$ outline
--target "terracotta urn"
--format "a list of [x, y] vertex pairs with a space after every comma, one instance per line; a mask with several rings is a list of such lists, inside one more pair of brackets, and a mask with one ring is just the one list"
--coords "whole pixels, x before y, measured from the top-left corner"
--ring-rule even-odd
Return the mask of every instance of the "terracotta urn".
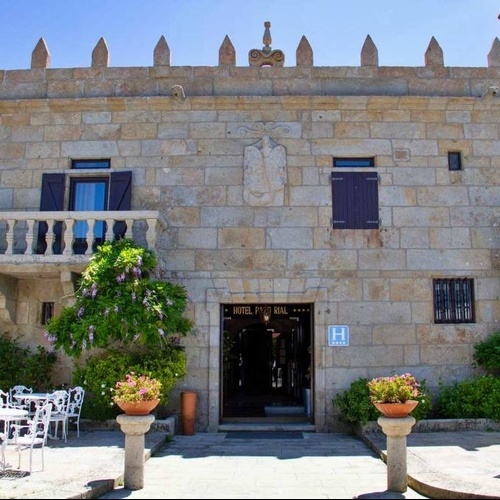
[[159, 404], [159, 398], [154, 400], [147, 400], [134, 402], [116, 401], [117, 405], [123, 410], [125, 414], [130, 415], [138, 416], [147, 415]]
[[387, 403], [373, 402], [373, 404], [378, 411], [385, 417], [392, 418], [403, 418], [408, 416], [410, 412], [414, 410], [418, 404], [418, 400], [408, 400], [404, 403]]

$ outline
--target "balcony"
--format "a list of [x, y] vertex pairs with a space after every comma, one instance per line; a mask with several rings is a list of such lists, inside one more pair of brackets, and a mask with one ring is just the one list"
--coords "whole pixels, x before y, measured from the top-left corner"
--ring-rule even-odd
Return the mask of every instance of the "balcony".
[[95, 212], [33, 211], [25, 212], [6, 211], [0, 213], [0, 275], [21, 279], [63, 276], [62, 273], [81, 273], [88, 263], [98, 244], [105, 240], [111, 240], [117, 237], [129, 237], [142, 245], [157, 252], [158, 237], [166, 228], [166, 223], [157, 211], [103, 211]]

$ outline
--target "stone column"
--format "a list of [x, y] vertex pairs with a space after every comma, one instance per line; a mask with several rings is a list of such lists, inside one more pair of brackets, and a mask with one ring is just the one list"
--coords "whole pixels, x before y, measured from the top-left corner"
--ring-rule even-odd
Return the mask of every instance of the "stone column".
[[124, 488], [132, 490], [136, 490], [144, 488], [144, 461], [145, 439], [145, 433], [149, 431], [151, 425], [156, 418], [150, 414], [143, 416], [136, 416], [119, 414], [116, 419], [125, 435], [125, 454], [124, 477]]
[[380, 416], [377, 421], [387, 438], [387, 460], [388, 490], [395, 492], [406, 492], [408, 483], [407, 472], [407, 451], [406, 436], [410, 433], [412, 428], [416, 421], [414, 417], [409, 416], [401, 418], [391, 418]]

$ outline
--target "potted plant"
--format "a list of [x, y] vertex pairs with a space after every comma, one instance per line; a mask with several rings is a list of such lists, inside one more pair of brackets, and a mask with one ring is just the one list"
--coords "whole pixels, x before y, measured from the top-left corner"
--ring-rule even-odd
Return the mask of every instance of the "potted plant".
[[418, 399], [421, 395], [420, 388], [420, 384], [412, 374], [408, 373], [403, 374], [379, 377], [374, 378], [367, 382], [370, 400], [380, 413], [387, 417], [406, 417], [419, 403]]
[[127, 415], [146, 415], [159, 404], [162, 385], [160, 381], [145, 375], [138, 375], [131, 371], [124, 380], [116, 382], [115, 388], [110, 388], [113, 394], [112, 399]]

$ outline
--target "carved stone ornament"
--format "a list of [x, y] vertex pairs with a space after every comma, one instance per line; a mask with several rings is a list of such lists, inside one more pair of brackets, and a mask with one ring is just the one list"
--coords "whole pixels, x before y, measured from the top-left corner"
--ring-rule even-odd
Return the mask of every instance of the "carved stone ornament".
[[255, 206], [282, 206], [284, 203], [284, 187], [287, 181], [286, 160], [286, 151], [284, 147], [280, 145], [274, 145], [268, 136], [264, 136], [261, 141], [253, 145], [246, 147], [244, 153], [244, 199], [247, 204]]
[[267, 20], [264, 24], [265, 28], [263, 38], [264, 48], [263, 46], [262, 50], [256, 49], [249, 50], [249, 65], [261, 67], [263, 66], [282, 67], [284, 66], [285, 54], [280, 50], [272, 50], [271, 47], [272, 40], [270, 32], [271, 23]]

